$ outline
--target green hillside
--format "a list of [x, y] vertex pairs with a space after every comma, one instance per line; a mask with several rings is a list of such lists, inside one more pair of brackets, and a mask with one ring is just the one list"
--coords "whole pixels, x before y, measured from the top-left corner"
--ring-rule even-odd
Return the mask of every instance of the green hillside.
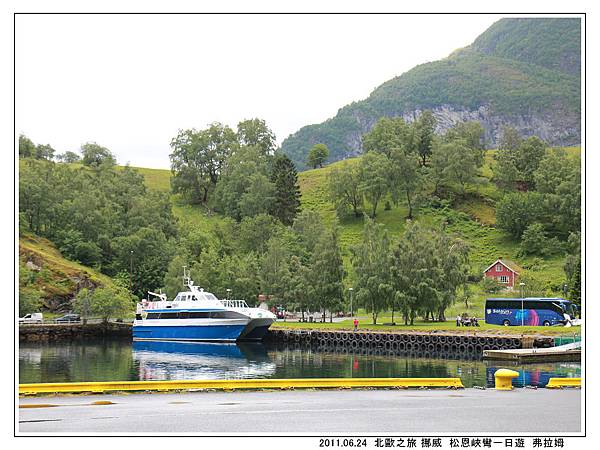
[[475, 40], [472, 47], [482, 53], [520, 61], [573, 75], [579, 76], [581, 68], [580, 47], [581, 31], [579, 18], [535, 18], [531, 19], [519, 18], [504, 19], [497, 22]]
[[[565, 276], [563, 270], [564, 256], [560, 255], [542, 259], [538, 257], [518, 257], [519, 244], [507, 233], [495, 227], [495, 202], [502, 196], [490, 179], [495, 161], [493, 157], [495, 150], [487, 150], [486, 159], [478, 185], [469, 186], [464, 197], [457, 196], [455, 201], [448, 206], [439, 208], [425, 207], [420, 209], [414, 220], [432, 226], [446, 222], [449, 231], [462, 237], [470, 246], [471, 270], [473, 277], [479, 277], [485, 268], [500, 256], [517, 261], [527, 270], [528, 275], [532, 277], [549, 291], [560, 292]], [[328, 200], [327, 193], [328, 174], [343, 163], [358, 164], [361, 158], [353, 158], [342, 162], [333, 163], [321, 169], [309, 170], [299, 173], [299, 182], [302, 194], [302, 208], [318, 211], [329, 225], [337, 220], [334, 205]], [[180, 201], [176, 196], [172, 196], [173, 212], [181, 222], [190, 223], [206, 231], [210, 230], [213, 224], [223, 221], [223, 217], [217, 214], [210, 214], [202, 207], [187, 205]], [[340, 230], [340, 237], [345, 265], [350, 275], [346, 282], [351, 285], [353, 276], [350, 261], [350, 247], [359, 242], [363, 228], [363, 219], [349, 216], [339, 222]], [[385, 225], [393, 239], [397, 237], [405, 230], [407, 210], [404, 205], [392, 206], [390, 210], [386, 210], [382, 207], [378, 210], [376, 221]], [[146, 184], [149, 188], [168, 192], [170, 170], [138, 169], [145, 177]], [[480, 311], [485, 294], [480, 290], [478, 284], [473, 284], [469, 310], [462, 303], [450, 308], [448, 317], [459, 311]], [[580, 154], [579, 147], [569, 147], [564, 149], [574, 157]]]
[[[450, 195], [451, 202], [436, 204], [422, 204], [416, 213], [415, 220], [430, 226], [446, 223], [447, 230], [461, 237], [470, 247], [471, 276], [473, 281], [480, 278], [483, 270], [500, 256], [517, 261], [527, 270], [527, 275], [549, 292], [559, 292], [564, 281], [564, 256], [522, 258], [518, 256], [519, 244], [507, 233], [495, 227], [496, 214], [495, 205], [502, 195], [490, 180], [495, 162], [494, 156], [495, 150], [487, 150], [478, 182], [467, 187], [465, 195]], [[112, 284], [111, 279], [92, 269], [65, 259], [50, 241], [25, 232], [20, 238], [21, 286], [25, 292], [38, 292], [47, 302], [46, 306], [51, 309], [60, 309], [61, 303], [66, 303], [80, 288]], [[328, 198], [328, 177], [331, 171], [343, 164], [358, 164], [361, 158], [353, 158], [348, 160], [331, 164], [321, 169], [310, 170], [299, 173], [299, 183], [302, 195], [302, 208], [318, 211], [326, 223], [331, 224], [338, 220], [334, 207]], [[176, 195], [170, 195], [171, 205], [180, 227], [190, 227], [205, 232], [211, 232], [214, 226], [223, 222], [225, 218], [202, 207], [187, 204]], [[363, 217], [347, 216], [339, 222], [343, 260], [349, 275], [345, 281], [348, 286], [352, 286], [354, 276], [350, 262], [350, 247], [360, 241], [363, 228]], [[382, 204], [377, 213], [376, 221], [385, 225], [392, 238], [397, 238], [405, 231], [407, 210], [403, 204], [384, 209]], [[170, 170], [135, 168], [144, 178], [143, 182], [149, 190], [170, 193]], [[474, 281], [468, 309], [461, 301], [448, 310], [448, 318], [459, 311], [479, 312], [486, 295]], [[579, 157], [579, 147], [570, 147], [565, 150], [574, 157]]]
[[306, 169], [306, 156], [311, 146], [317, 143], [324, 143], [329, 147], [333, 161], [361, 153], [361, 136], [382, 116], [403, 116], [410, 120], [422, 109], [431, 109], [441, 122], [454, 122], [460, 120], [478, 120], [485, 127], [488, 143], [494, 145], [503, 124], [521, 127], [524, 134], [536, 134], [553, 145], [574, 145], [580, 142], [580, 19], [502, 19], [485, 32], [470, 46], [456, 51], [445, 59], [420, 65], [376, 88], [367, 99], [350, 104], [340, 109], [336, 116], [320, 124], [305, 126], [282, 142], [282, 149], [295, 163], [299, 169]]
[[33, 294], [41, 298], [44, 306], [51, 310], [69, 309], [68, 305], [70, 300], [80, 289], [100, 286], [112, 288], [114, 284], [110, 277], [102, 274], [91, 268], [64, 258], [56, 248], [49, 240], [27, 233], [21, 233], [19, 240], [19, 265], [20, 287], [21, 293]]

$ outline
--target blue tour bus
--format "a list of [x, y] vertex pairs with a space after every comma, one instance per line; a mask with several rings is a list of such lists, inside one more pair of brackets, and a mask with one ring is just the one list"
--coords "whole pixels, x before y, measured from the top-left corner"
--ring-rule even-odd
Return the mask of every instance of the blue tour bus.
[[510, 326], [520, 325], [531, 326], [550, 326], [558, 324], [563, 324], [566, 322], [565, 313], [571, 318], [575, 318], [577, 308], [570, 301], [560, 298], [487, 298], [485, 308], [485, 323], [492, 324]]

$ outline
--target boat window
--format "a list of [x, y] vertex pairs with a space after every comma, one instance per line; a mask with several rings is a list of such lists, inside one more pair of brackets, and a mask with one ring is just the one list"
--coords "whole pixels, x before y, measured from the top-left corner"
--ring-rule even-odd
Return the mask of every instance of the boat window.
[[160, 317], [160, 313], [154, 312], [148, 312], [147, 317], [145, 318], [150, 319], [159, 319]]
[[210, 317], [212, 318], [219, 319], [231, 319], [243, 318], [247, 317], [239, 313], [232, 311], [215, 311], [210, 313]]
[[217, 300], [216, 296], [211, 293], [205, 293], [205, 297], [209, 299], [210, 300]]

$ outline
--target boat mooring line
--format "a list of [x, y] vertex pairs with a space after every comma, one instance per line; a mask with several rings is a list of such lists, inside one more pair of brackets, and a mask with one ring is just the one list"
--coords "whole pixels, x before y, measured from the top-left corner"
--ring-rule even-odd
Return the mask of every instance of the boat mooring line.
[[19, 395], [28, 395], [46, 393], [101, 393], [107, 391], [161, 391], [199, 389], [217, 389], [224, 390], [247, 389], [274, 389], [315, 388], [364, 388], [373, 387], [424, 388], [465, 388], [460, 378], [308, 378], [304, 379], [253, 379], [231, 380], [179, 380], [157, 381], [132, 381], [98, 382], [46, 383], [19, 384]]

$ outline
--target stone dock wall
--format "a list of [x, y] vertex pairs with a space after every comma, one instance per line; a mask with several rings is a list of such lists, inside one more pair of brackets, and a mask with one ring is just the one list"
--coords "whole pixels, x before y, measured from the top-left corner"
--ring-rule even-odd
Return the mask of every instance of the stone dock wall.
[[131, 337], [132, 333], [132, 324], [124, 323], [108, 322], [110, 323], [67, 324], [23, 324], [19, 325], [19, 342], [37, 342], [75, 340], [96, 337]]
[[554, 345], [554, 338], [540, 335], [535, 336], [496, 334], [482, 332], [456, 333], [442, 331], [420, 332], [381, 332], [361, 331], [309, 330], [271, 329], [265, 340], [284, 345], [301, 348], [312, 348], [320, 351], [342, 353], [384, 355], [398, 355], [416, 357], [438, 357], [443, 356], [458, 357], [464, 359], [481, 359], [484, 350], [493, 350], [544, 347], [550, 347]]

